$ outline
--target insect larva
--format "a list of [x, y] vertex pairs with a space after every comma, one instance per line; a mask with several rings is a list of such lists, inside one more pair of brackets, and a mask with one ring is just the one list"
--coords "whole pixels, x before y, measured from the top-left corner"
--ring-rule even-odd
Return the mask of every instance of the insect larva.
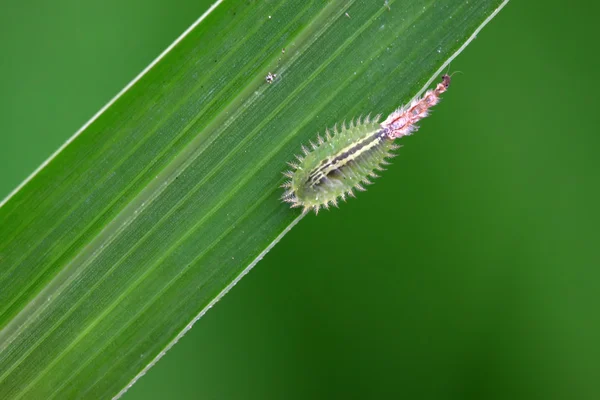
[[281, 186], [286, 189], [282, 199], [293, 207], [303, 207], [304, 213], [312, 209], [317, 213], [321, 207], [337, 206], [338, 199], [345, 200], [347, 195], [354, 197], [354, 190], [365, 191], [363, 185], [372, 184], [370, 178], [377, 177], [376, 170], [383, 170], [382, 166], [388, 164], [386, 159], [394, 156], [391, 151], [400, 147], [394, 144], [394, 139], [409, 135], [418, 129], [416, 123], [427, 116], [430, 108], [440, 102], [440, 95], [448, 89], [451, 79], [449, 75], [444, 75], [441, 82], [434, 89], [427, 91], [422, 98], [413, 100], [410, 104], [401, 107], [388, 116], [386, 120], [379, 124], [379, 115], [372, 120], [368, 117], [352, 122], [348, 126], [344, 123], [339, 131], [336, 126], [332, 132], [326, 130], [324, 138], [319, 135], [316, 144], [310, 141], [311, 149], [302, 146], [303, 156], [296, 155], [298, 162], [287, 163], [293, 168], [283, 174], [290, 179]]

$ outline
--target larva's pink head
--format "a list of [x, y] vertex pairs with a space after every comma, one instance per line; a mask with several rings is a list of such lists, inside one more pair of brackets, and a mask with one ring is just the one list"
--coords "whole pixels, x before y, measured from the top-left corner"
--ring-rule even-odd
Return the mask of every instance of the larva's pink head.
[[442, 78], [442, 84], [447, 90], [450, 85], [451, 81], [451, 76], [447, 74], [444, 74]]
[[442, 81], [438, 84], [433, 92], [438, 96], [445, 92], [448, 88], [450, 86], [451, 80], [451, 76], [447, 74], [446, 74], [442, 76]]

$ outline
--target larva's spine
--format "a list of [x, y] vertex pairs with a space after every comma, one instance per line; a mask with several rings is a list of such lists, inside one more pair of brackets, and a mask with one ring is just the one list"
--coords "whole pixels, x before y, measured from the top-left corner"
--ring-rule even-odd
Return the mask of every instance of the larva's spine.
[[321, 207], [337, 206], [338, 199], [345, 200], [347, 195], [354, 197], [353, 189], [364, 191], [363, 185], [372, 183], [369, 178], [377, 178], [376, 170], [383, 170], [382, 166], [388, 164], [386, 159], [395, 156], [390, 152], [399, 147], [393, 143], [395, 139], [412, 134], [418, 129], [416, 123], [427, 116], [430, 108], [439, 103], [441, 95], [448, 89], [451, 79], [449, 75], [444, 75], [441, 82], [433, 89], [426, 92], [423, 97], [413, 100], [410, 104], [397, 109], [382, 123], [378, 124], [379, 115], [373, 121], [368, 117], [363, 120], [359, 119], [348, 126], [344, 123], [339, 133], [335, 127], [333, 134], [326, 129], [325, 140], [319, 134], [316, 144], [310, 141], [312, 151], [302, 146], [303, 156], [296, 156], [297, 162], [288, 163], [293, 169], [283, 173], [290, 179], [282, 185], [285, 189], [282, 199], [293, 207], [302, 207], [304, 213], [312, 209], [317, 213]]

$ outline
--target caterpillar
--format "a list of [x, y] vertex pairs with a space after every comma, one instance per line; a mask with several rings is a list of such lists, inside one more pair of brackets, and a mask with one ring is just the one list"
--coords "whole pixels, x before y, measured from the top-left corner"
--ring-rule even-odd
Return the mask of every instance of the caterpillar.
[[317, 143], [310, 141], [311, 150], [302, 145], [302, 155], [296, 155], [297, 161], [287, 163], [292, 169], [282, 173], [289, 179], [282, 186], [285, 190], [281, 199], [293, 208], [302, 207], [304, 214], [313, 209], [317, 214], [321, 207], [328, 209], [330, 205], [337, 207], [340, 199], [345, 201], [347, 196], [355, 197], [354, 190], [365, 191], [364, 185], [372, 184], [371, 178], [378, 178], [376, 171], [383, 171], [383, 166], [388, 165], [387, 159], [395, 155], [391, 152], [400, 147], [394, 143], [395, 139], [412, 134], [418, 129], [416, 123], [427, 116], [430, 108], [439, 103], [441, 94], [447, 90], [452, 78], [446, 74], [433, 90], [429, 90], [420, 98], [413, 100], [410, 104], [400, 107], [389, 115], [382, 123], [378, 123], [380, 115], [372, 119], [368, 116], [363, 119], [359, 118], [348, 125], [344, 123], [338, 132], [337, 125], [333, 128], [333, 132], [326, 130], [324, 139], [321, 135], [317, 135]]

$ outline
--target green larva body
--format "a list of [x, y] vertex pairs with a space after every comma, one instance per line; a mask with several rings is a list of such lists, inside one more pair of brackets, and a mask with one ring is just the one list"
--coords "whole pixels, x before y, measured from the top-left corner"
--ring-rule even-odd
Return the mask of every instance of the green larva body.
[[305, 211], [313, 208], [317, 213], [321, 206], [326, 208], [330, 205], [337, 205], [337, 199], [345, 199], [346, 195], [353, 196], [353, 189], [364, 190], [363, 184], [371, 184], [369, 177], [377, 177], [374, 171], [383, 169], [382, 165], [387, 164], [386, 158], [394, 156], [389, 152], [397, 147], [388, 136], [377, 120], [371, 121], [367, 118], [363, 121], [358, 121], [347, 126], [343, 126], [338, 133], [336, 128], [333, 133], [326, 132], [326, 139], [318, 137], [318, 144], [312, 144], [312, 152], [303, 147], [305, 157], [297, 157], [300, 163], [289, 163], [295, 170], [284, 173], [292, 179], [284, 184], [287, 189], [283, 199], [291, 203], [293, 207], [303, 207]]
[[392, 157], [391, 150], [397, 148], [393, 140], [412, 134], [417, 128], [417, 122], [428, 115], [429, 109], [439, 103], [441, 94], [449, 88], [451, 77], [445, 74], [435, 88], [426, 92], [423, 97], [414, 99], [411, 103], [396, 110], [382, 123], [378, 123], [378, 117], [373, 120], [367, 119], [343, 127], [339, 133], [336, 128], [332, 134], [327, 130], [325, 140], [319, 135], [317, 145], [311, 142], [312, 150], [302, 147], [305, 156], [295, 156], [300, 163], [288, 163], [294, 170], [283, 172], [290, 180], [281, 185], [286, 189], [282, 199], [291, 204], [291, 207], [302, 207], [305, 213], [312, 208], [317, 213], [321, 207], [327, 208], [331, 205], [337, 206], [337, 199], [345, 200], [346, 195], [354, 196], [353, 189], [364, 191], [363, 184], [371, 184], [369, 177], [377, 177], [374, 171], [382, 169], [382, 165], [387, 164], [386, 158]]

